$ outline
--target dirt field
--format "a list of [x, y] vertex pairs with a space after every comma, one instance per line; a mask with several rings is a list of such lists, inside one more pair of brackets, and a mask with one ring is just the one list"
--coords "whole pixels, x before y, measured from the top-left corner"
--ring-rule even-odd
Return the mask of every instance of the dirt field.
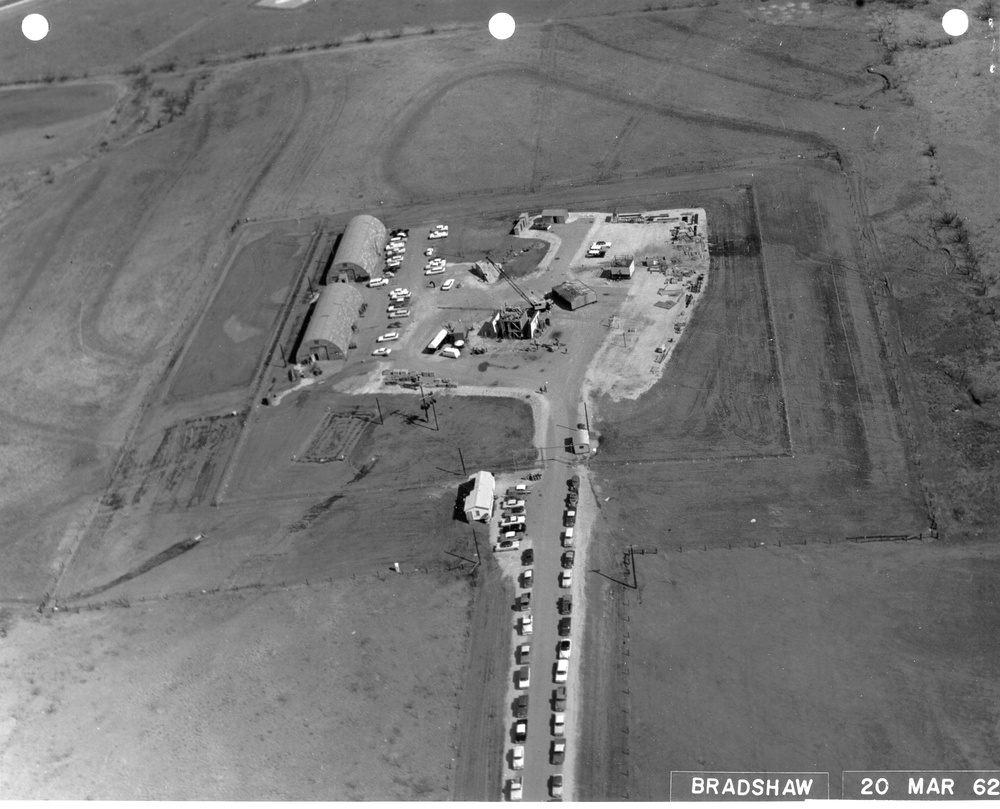
[[851, 769], [977, 769], [994, 767], [997, 755], [996, 660], [989, 652], [993, 621], [975, 606], [986, 593], [995, 594], [996, 553], [990, 548], [945, 550], [919, 543], [810, 545], [662, 553], [637, 559], [641, 606], [633, 593], [627, 625], [632, 678], [629, 736], [632, 799], [660, 799], [669, 793], [669, 770], [767, 771], [780, 769], [830, 772], [831, 798], [840, 798], [840, 771]]
[[[677, 766], [845, 766], [979, 766], [997, 751], [969, 694], [990, 691], [982, 638], [995, 593], [982, 580], [1000, 516], [995, 326], [995, 153], [988, 28], [975, 13], [969, 35], [949, 43], [939, 25], [946, 4], [723, 2], [717, 6], [514, 2], [517, 35], [503, 44], [488, 37], [481, 7], [449, 0], [425, 6], [311, 2], [292, 12], [210, 3], [38, 2], [52, 29], [41, 44], [23, 39], [18, 12], [0, 10], [0, 83], [35, 77], [0, 140], [0, 373], [0, 516], [5, 524], [0, 653], [8, 680], [0, 722], [0, 771], [4, 793], [24, 797], [413, 798], [496, 797], [499, 778], [489, 668], [507, 652], [489, 610], [505, 594], [487, 575], [475, 598], [446, 570], [476, 547], [466, 524], [454, 520], [455, 438], [488, 456], [528, 440], [527, 407], [437, 403], [443, 431], [431, 432], [417, 407], [399, 407], [389, 434], [328, 418], [319, 385], [254, 415], [246, 381], [285, 283], [278, 274], [215, 299], [233, 310], [199, 321], [243, 232], [301, 234], [361, 211], [417, 221], [466, 216], [469, 251], [511, 247], [489, 224], [547, 205], [596, 210], [678, 204], [704, 207], [734, 241], [759, 232], [760, 255], [715, 255], [708, 290], [662, 381], [636, 402], [600, 402], [594, 413], [603, 443], [592, 472], [600, 515], [594, 565], [619, 571], [626, 543], [660, 548], [638, 563], [662, 578], [620, 600], [610, 580], [587, 573], [588, 621], [582, 695], [589, 720], [572, 796], [664, 798], [662, 775]], [[564, 316], [571, 355], [512, 352], [486, 358], [474, 375], [483, 388], [517, 387], [574, 390], [603, 329], [584, 310]], [[227, 349], [226, 368], [195, 366], [190, 380], [217, 371], [219, 385], [163, 406], [168, 371], [211, 356], [214, 341]], [[95, 598], [133, 607], [38, 618], [37, 604], [133, 575]], [[821, 545], [855, 533], [924, 531], [933, 519], [943, 543], [886, 547]], [[398, 561], [409, 574], [395, 580], [404, 617], [358, 590]], [[364, 627], [370, 653], [316, 628], [328, 626], [334, 597], [345, 622]], [[863, 642], [851, 650], [836, 615], [858, 603], [879, 615], [854, 629]], [[692, 562], [694, 548], [706, 559], [818, 560], [726, 571]], [[615, 655], [625, 614], [644, 624], [628, 654]], [[665, 754], [657, 762], [622, 744], [623, 728]], [[766, 606], [784, 635], [766, 634], [746, 618]], [[144, 566], [201, 532], [203, 541], [147, 571]], [[791, 660], [790, 692], [776, 686], [774, 661]], [[577, 420], [576, 400], [551, 412], [561, 429]], [[809, 736], [826, 715], [839, 718], [838, 735]], [[938, 633], [906, 630], [904, 605]], [[874, 720], [865, 715], [870, 681], [881, 687]], [[736, 659], [746, 680], [711, 676]], [[691, 687], [714, 714], [674, 694]], [[320, 705], [326, 745], [309, 735]], [[679, 714], [691, 747], [657, 705]], [[350, 691], [376, 673], [382, 692]], [[672, 609], [713, 620], [672, 623]], [[810, 677], [828, 685], [804, 706]], [[624, 296], [602, 288], [601, 312]], [[112, 667], [101, 684], [84, 667]], [[447, 769], [461, 740], [460, 772]], [[681, 671], [668, 655], [689, 649]], [[344, 745], [344, 725], [363, 735]]]
[[172, 598], [40, 620], [27, 618], [6, 623], [7, 636], [0, 650], [4, 741], [0, 787], [8, 798], [63, 799], [68, 795], [105, 800], [181, 799], [194, 795], [224, 800], [284, 800], [449, 799], [457, 751], [446, 741], [455, 737], [470, 605], [468, 586], [452, 574], [394, 574], [304, 587]]

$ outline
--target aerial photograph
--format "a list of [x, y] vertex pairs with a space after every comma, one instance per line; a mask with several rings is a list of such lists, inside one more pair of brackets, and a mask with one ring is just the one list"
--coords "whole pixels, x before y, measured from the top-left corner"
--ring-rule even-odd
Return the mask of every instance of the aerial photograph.
[[0, 798], [9, 800], [384, 801], [707, 801], [1000, 799], [1000, 13], [986, 0], [0, 0]]

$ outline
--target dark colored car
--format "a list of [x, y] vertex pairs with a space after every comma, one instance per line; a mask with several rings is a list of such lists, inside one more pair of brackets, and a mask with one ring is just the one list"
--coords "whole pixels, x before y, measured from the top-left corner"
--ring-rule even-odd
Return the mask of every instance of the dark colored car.
[[560, 619], [558, 626], [558, 632], [559, 636], [564, 637], [569, 636], [571, 632], [571, 618], [565, 617]]
[[562, 556], [562, 567], [568, 569], [573, 567], [575, 559], [575, 550], [570, 550], [565, 552]]
[[522, 565], [530, 565], [534, 563], [533, 549], [529, 548], [524, 550], [522, 554]]
[[553, 710], [558, 712], [566, 710], [566, 686], [560, 686], [553, 690]]
[[562, 596], [558, 601], [558, 610], [561, 615], [569, 615], [572, 611], [572, 596], [566, 595], [568, 596]]

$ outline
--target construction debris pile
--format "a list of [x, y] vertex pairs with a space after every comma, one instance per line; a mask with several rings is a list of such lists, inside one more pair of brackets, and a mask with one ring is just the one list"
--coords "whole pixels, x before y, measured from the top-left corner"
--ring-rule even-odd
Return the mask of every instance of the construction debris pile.
[[383, 384], [397, 386], [415, 390], [421, 387], [429, 388], [440, 387], [455, 388], [457, 384], [446, 378], [440, 378], [433, 372], [428, 371], [420, 372], [401, 369], [384, 369], [383, 373]]

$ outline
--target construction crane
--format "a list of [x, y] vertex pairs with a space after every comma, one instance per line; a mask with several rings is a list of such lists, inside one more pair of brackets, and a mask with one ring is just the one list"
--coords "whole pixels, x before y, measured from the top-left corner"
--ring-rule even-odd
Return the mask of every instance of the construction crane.
[[514, 281], [503, 269], [501, 265], [494, 261], [487, 255], [484, 260], [490, 264], [496, 271], [499, 277], [504, 279], [518, 294], [521, 298], [525, 300], [529, 307], [540, 310], [548, 310], [550, 302], [538, 298], [527, 293], [518, 286]]

